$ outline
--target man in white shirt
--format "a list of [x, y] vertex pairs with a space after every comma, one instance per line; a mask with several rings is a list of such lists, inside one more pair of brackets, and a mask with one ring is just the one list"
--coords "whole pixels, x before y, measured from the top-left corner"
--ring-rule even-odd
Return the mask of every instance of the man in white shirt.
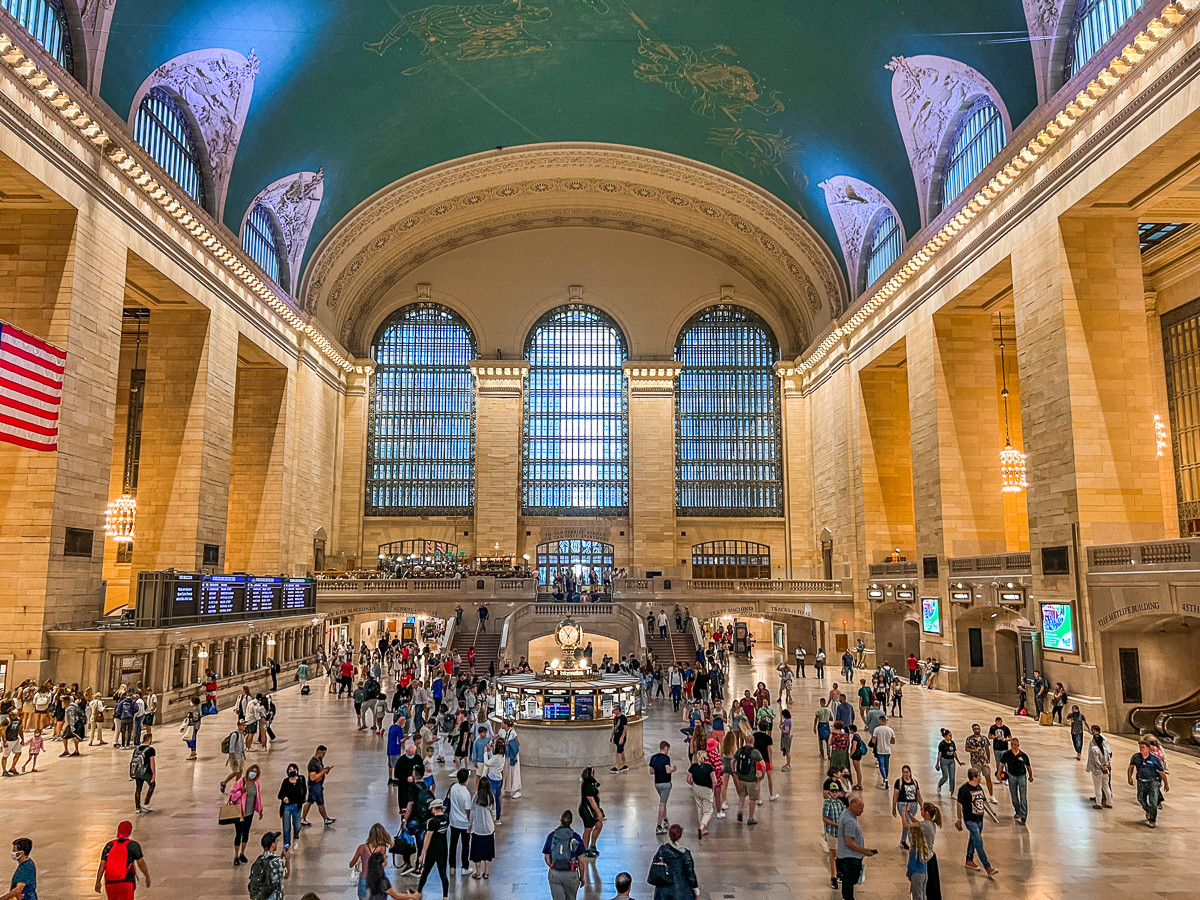
[[450, 866], [450, 874], [455, 874], [455, 852], [461, 841], [460, 859], [462, 872], [466, 873], [469, 868], [469, 850], [470, 836], [468, 832], [469, 822], [469, 812], [473, 799], [472, 794], [467, 784], [470, 774], [467, 769], [460, 769], [456, 775], [456, 782], [450, 789], [448, 796], [448, 814], [450, 830], [449, 856]]
[[890, 727], [886, 716], [880, 716], [879, 724], [874, 730], [872, 739], [875, 746], [874, 750], [877, 757], [879, 770], [882, 777], [882, 788], [887, 790], [890, 767], [890, 758], [896, 737], [894, 730]]
[[802, 678], [806, 678], [805, 665], [806, 655], [806, 651], [801, 645], [797, 645], [795, 652], [796, 664], [796, 671], [800, 674]]

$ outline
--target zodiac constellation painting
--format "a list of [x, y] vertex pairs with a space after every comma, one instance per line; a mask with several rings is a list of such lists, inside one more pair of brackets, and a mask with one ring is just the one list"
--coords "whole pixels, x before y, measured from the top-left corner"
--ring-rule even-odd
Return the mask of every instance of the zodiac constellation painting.
[[691, 102], [692, 111], [712, 119], [719, 110], [735, 122], [748, 109], [767, 118], [785, 109], [776, 92], [764, 93], [757, 75], [742, 65], [730, 47], [721, 44], [699, 52], [686, 45], [672, 45], [640, 30], [638, 54], [642, 59], [636, 66], [635, 75], [640, 81], [662, 84], [666, 89]]
[[743, 127], [712, 128], [707, 142], [720, 150], [722, 159], [727, 165], [745, 174], [750, 171], [760, 175], [767, 175], [773, 172], [786, 186], [807, 186], [807, 178], [793, 162], [797, 154], [796, 142], [781, 131], [774, 133], [765, 133]]
[[406, 13], [392, 8], [399, 20], [379, 41], [365, 43], [364, 48], [382, 56], [407, 36], [420, 41], [423, 63], [402, 70], [404, 75], [415, 75], [430, 64], [454, 55], [456, 59], [472, 61], [522, 55], [549, 50], [551, 43], [538, 38], [530, 28], [551, 19], [551, 11], [548, 7], [532, 5], [528, 0], [509, 0], [503, 2], [462, 5], [433, 5], [416, 9]]

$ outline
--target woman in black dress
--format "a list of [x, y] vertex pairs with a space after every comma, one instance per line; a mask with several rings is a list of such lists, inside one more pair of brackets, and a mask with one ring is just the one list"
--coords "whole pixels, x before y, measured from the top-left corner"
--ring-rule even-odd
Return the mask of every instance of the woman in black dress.
[[581, 798], [578, 810], [584, 826], [583, 841], [585, 847], [584, 856], [590, 858], [598, 857], [599, 853], [595, 846], [604, 824], [605, 818], [599, 800], [599, 782], [595, 779], [593, 767], [586, 767], [581, 774]]

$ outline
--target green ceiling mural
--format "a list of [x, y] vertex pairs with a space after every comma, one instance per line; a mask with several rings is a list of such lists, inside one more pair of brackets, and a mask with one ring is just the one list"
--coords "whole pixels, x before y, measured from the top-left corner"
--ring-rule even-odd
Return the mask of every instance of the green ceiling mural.
[[325, 170], [324, 198], [308, 251], [362, 199], [405, 175], [446, 160], [501, 146], [557, 140], [608, 141], [671, 152], [735, 171], [771, 191], [811, 222], [834, 249], [839, 245], [818, 183], [837, 174], [851, 175], [875, 185], [894, 202], [911, 234], [920, 226], [913, 179], [892, 106], [888, 62], [894, 57], [933, 54], [954, 58], [980, 71], [997, 88], [1017, 124], [1036, 106], [1036, 89], [1021, 0], [858, 0], [502, 0], [458, 5], [386, 0], [160, 0], [154, 4], [117, 0], [102, 81], [103, 100], [124, 117], [139, 85], [157, 65], [186, 52], [215, 47], [255, 54], [260, 64], [251, 106], [231, 177], [224, 220], [236, 232], [250, 200], [265, 186], [291, 172]]

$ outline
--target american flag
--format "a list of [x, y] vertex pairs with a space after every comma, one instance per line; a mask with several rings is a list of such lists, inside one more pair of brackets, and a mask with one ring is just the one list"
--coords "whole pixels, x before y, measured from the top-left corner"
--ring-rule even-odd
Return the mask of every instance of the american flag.
[[0, 322], [0, 440], [38, 451], [53, 451], [57, 449], [58, 424], [66, 354], [62, 350], [4, 322]]

